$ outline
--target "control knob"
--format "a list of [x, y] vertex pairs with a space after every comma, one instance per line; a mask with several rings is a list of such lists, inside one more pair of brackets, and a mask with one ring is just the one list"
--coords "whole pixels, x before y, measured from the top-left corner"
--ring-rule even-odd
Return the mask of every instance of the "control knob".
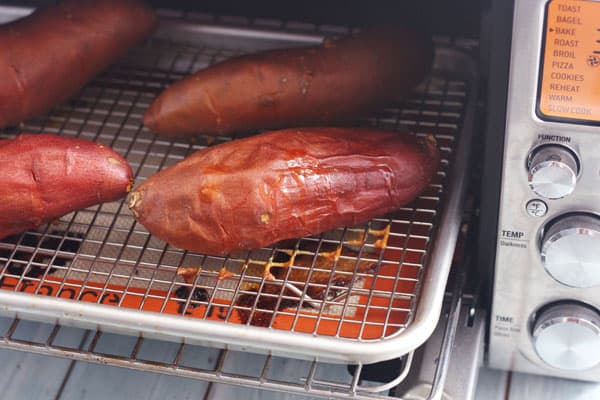
[[578, 162], [574, 154], [570, 150], [563, 146], [559, 145], [545, 145], [533, 150], [529, 157], [528, 166], [529, 171], [528, 180], [530, 188], [539, 196], [549, 199], [558, 199], [566, 196], [572, 193], [575, 187], [579, 169]]
[[600, 217], [588, 214], [571, 214], [552, 221], [544, 232], [541, 241], [541, 258], [545, 269], [556, 281], [568, 286], [582, 288], [600, 285]]
[[535, 349], [539, 357], [546, 363], [555, 368], [566, 370], [583, 370], [591, 368], [600, 363], [600, 314], [592, 308], [576, 302], [564, 302], [549, 306], [539, 313], [534, 321], [532, 335]]

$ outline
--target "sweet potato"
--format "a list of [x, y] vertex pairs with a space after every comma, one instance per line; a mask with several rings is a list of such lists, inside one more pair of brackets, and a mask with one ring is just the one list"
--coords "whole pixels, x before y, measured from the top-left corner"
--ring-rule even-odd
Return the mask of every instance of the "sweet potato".
[[53, 135], [39, 134], [34, 135], [22, 134], [13, 139], [0, 141], [0, 211], [0, 238], [36, 227], [70, 212], [100, 203], [115, 200], [125, 195], [129, 191], [132, 181], [132, 171], [125, 159], [112, 150], [100, 144], [84, 140]]
[[326, 40], [319, 46], [271, 50], [237, 57], [209, 67], [173, 84], [154, 101], [144, 116], [144, 124], [157, 133], [169, 136], [190, 136], [198, 134], [228, 134], [233, 132], [304, 126], [322, 126], [356, 119], [405, 94], [422, 80], [431, 68], [433, 50], [429, 40], [406, 28], [388, 26], [368, 29], [360, 33], [336, 40]]
[[65, 0], [56, 5], [39, 9], [32, 14], [16, 21], [0, 26], [0, 127], [15, 125], [31, 117], [44, 112], [74, 95], [92, 78], [150, 33], [155, 27], [157, 20], [153, 12], [139, 0]]
[[355, 225], [398, 208], [414, 199], [427, 186], [436, 170], [439, 156], [434, 139], [421, 140], [409, 135], [358, 128], [306, 128], [275, 131], [218, 145], [200, 150], [179, 163], [154, 175], [130, 194], [129, 205], [138, 221], [157, 237], [180, 248], [211, 254], [220, 254], [258, 248], [285, 239], [306, 236], [346, 225]]

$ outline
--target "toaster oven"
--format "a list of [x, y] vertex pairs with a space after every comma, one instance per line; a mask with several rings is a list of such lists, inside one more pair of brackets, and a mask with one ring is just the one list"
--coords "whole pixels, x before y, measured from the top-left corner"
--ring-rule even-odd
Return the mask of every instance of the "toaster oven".
[[[128, 159], [138, 183], [200, 149], [237, 139], [236, 135], [203, 136], [194, 141], [164, 139], [142, 125], [142, 115], [155, 97], [173, 82], [210, 65], [247, 52], [320, 43], [324, 37], [341, 36], [368, 24], [404, 21], [430, 31], [436, 49], [431, 73], [410, 94], [363, 119], [357, 125], [435, 136], [443, 157], [435, 179], [418, 199], [395, 212], [358, 226], [346, 227], [251, 252], [220, 257], [181, 250], [157, 239], [136, 221], [123, 200], [77, 211], [49, 224], [0, 241], [0, 347], [73, 360], [49, 372], [45, 364], [31, 366], [59, 376], [52, 391], [57, 399], [68, 389], [78, 362], [89, 362], [166, 375], [190, 379], [195, 396], [220, 397], [212, 382], [262, 390], [326, 398], [473, 398], [480, 366], [597, 381], [600, 352], [594, 246], [598, 231], [594, 180], [600, 170], [594, 158], [594, 135], [600, 117], [596, 108], [594, 72], [600, 61], [593, 16], [600, 12], [600, 3], [590, 0], [559, 0], [382, 2], [378, 8], [363, 2], [236, 2], [167, 2], [150, 0], [161, 20], [156, 33], [90, 82], [76, 97], [18, 126], [0, 130], [3, 140], [24, 132], [42, 132], [93, 140], [110, 147]], [[306, 290], [328, 262], [347, 278], [343, 285], [331, 278], [322, 285], [323, 298], [311, 298]], [[268, 279], [252, 270], [277, 263], [276, 253], [313, 261], [291, 263], [291, 272]], [[0, 6], [0, 23], [27, 15], [34, 6], [50, 2], [10, 2]], [[240, 314], [268, 316], [266, 328], [240, 318]], [[107, 371], [107, 377], [122, 389], [128, 379]], [[173, 394], [185, 389], [169, 380], [164, 389]], [[363, 264], [376, 264], [375, 272], [361, 269]], [[134, 396], [143, 397], [147, 388], [138, 387]], [[43, 397], [33, 386], [31, 397]]]

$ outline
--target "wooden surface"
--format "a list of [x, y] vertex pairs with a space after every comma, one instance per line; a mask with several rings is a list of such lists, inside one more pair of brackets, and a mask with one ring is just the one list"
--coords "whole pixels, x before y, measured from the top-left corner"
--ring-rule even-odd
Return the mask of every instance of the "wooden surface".
[[[268, 400], [285, 399], [294, 400], [309, 399], [309, 397], [284, 393], [263, 391], [144, 372], [82, 362], [78, 362], [10, 350], [0, 350], [0, 398], [4, 400], [39, 399], [97, 400], [170, 399], [264, 399]], [[600, 384], [588, 383], [492, 370], [483, 367], [480, 374], [475, 400], [600, 400]], [[172, 360], [177, 350], [177, 344], [146, 340], [140, 350], [140, 356], [146, 359], [161, 361]], [[136, 338], [117, 335], [105, 334], [98, 343], [96, 350], [113, 354], [129, 355]], [[302, 361], [274, 358], [271, 367], [270, 377], [283, 379], [287, 376], [301, 376], [310, 363]], [[262, 366], [265, 357], [244, 353], [232, 353], [225, 365], [226, 370], [242, 372], [257, 371], [257, 364]], [[189, 348], [182, 362], [187, 365], [209, 368], [213, 368], [220, 352], [211, 349]], [[56, 340], [57, 344], [74, 348], [85, 348], [92, 339], [83, 330], [62, 328]], [[15, 333], [16, 338], [42, 340], [48, 337], [50, 325], [22, 321]], [[327, 365], [317, 370], [317, 377], [349, 383], [350, 376], [344, 366]], [[6, 331], [9, 321], [0, 317], [0, 331]]]
[[511, 373], [483, 368], [481, 368], [475, 400], [589, 400], [595, 400], [600, 399], [600, 384], [583, 382], [517, 373]]

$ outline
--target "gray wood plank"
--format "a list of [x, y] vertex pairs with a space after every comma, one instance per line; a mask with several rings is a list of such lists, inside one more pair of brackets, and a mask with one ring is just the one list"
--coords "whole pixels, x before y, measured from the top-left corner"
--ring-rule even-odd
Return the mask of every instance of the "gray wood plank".
[[507, 387], [507, 383], [508, 373], [505, 371], [501, 371], [482, 367], [480, 370], [474, 400], [504, 400]]
[[62, 400], [101, 400], [162, 399], [202, 399], [208, 386], [206, 382], [179, 377], [163, 375], [102, 365], [77, 362], [60, 398]]
[[239, 399], [250, 400], [316, 400], [317, 398], [308, 396], [288, 393], [253, 389], [228, 385], [218, 384], [213, 384], [205, 400]]
[[2, 399], [9, 400], [34, 399], [50, 399], [54, 398], [60, 387], [69, 366], [69, 360], [57, 360], [50, 357], [10, 350], [0, 350], [0, 358], [2, 366], [0, 368], [0, 387], [2, 391]]
[[[66, 400], [104, 400], [108, 398], [112, 400], [151, 399], [202, 399], [209, 386], [208, 382], [179, 377], [82, 362], [77, 361], [59, 399]], [[151, 340], [145, 340], [138, 354], [138, 358], [160, 362], [171, 362], [177, 352], [178, 344]], [[182, 364], [199, 368], [213, 369], [217, 359], [218, 351], [194, 346], [186, 346], [182, 358]], [[97, 350], [106, 353], [124, 356], [130, 355], [137, 339], [125, 336], [104, 334], [98, 344]]]
[[[219, 384], [210, 385], [206, 382], [179, 377], [169, 376], [81, 362], [76, 362], [66, 382], [60, 399], [101, 399], [128, 400], [132, 398], [159, 399], [173, 398], [184, 399], [220, 399], [225, 398], [309, 400], [310, 396], [258, 390]], [[0, 387], [2, 391], [2, 399], [8, 400], [29, 398], [36, 399], [53, 399], [57, 396], [72, 361], [11, 350], [0, 350]], [[508, 399], [513, 400], [564, 400], [595, 400], [600, 398], [600, 384], [567, 380], [526, 374], [512, 373]], [[504, 400], [508, 372], [481, 368], [475, 400]], [[240, 352], [230, 352], [225, 364], [225, 371], [258, 378], [262, 370], [266, 356]], [[284, 381], [296, 380], [307, 376], [311, 362], [274, 357], [267, 377]], [[182, 364], [195, 367], [213, 369], [218, 357], [218, 350], [186, 345], [182, 358]], [[137, 355], [141, 358], [161, 362], [172, 360], [178, 348], [178, 344], [149, 340], [145, 340]], [[130, 355], [137, 338], [118, 335], [104, 334], [99, 342], [96, 350], [117, 355]], [[52, 325], [26, 321], [21, 321], [13, 337], [38, 342], [44, 342], [52, 329]], [[317, 371], [317, 378], [339, 382], [349, 382], [350, 376], [343, 365], [321, 365]], [[82, 329], [62, 328], [55, 343], [77, 349], [85, 333]], [[0, 330], [5, 331], [12, 320], [0, 317]]]
[[595, 400], [600, 399], [600, 384], [533, 375], [528, 374], [514, 373], [511, 381], [509, 399], [514, 400]]
[[[208, 393], [206, 400], [228, 399], [285, 400], [305, 400], [314, 399], [314, 397], [301, 394], [295, 394], [266, 390], [250, 389], [231, 385], [213, 384]], [[267, 379], [298, 384], [303, 384], [302, 379], [307, 378], [312, 362], [278, 357], [273, 357], [267, 375]], [[229, 352], [224, 364], [224, 371], [251, 377], [259, 377], [265, 364], [266, 356], [256, 354], [240, 352]], [[319, 364], [315, 374], [315, 379], [339, 383], [350, 383], [352, 378], [348, 372], [346, 365], [336, 364]]]
[[[210, 389], [205, 400], [222, 399], [268, 400], [283, 399], [296, 400], [305, 399], [309, 397], [277, 392], [253, 389], [221, 384], [213, 384]], [[240, 352], [230, 351], [225, 360], [223, 367], [224, 372], [238, 374], [247, 377], [252, 377], [258, 379], [262, 372], [266, 359], [265, 355]], [[300, 383], [298, 377], [306, 377], [310, 364], [306, 361], [292, 360], [276, 357], [272, 359], [270, 369], [267, 378], [287, 381], [293, 378], [295, 383]]]
[[[19, 351], [1, 349], [0, 354], [0, 386], [3, 400], [37, 399], [53, 399], [58, 392], [70, 366], [71, 361]], [[34, 322], [21, 321], [14, 337], [29, 340], [36, 342], [45, 341], [53, 326]], [[77, 348], [84, 334], [83, 330], [67, 330], [61, 336], [61, 344]], [[2, 324], [5, 328], [11, 321], [3, 318]]]

